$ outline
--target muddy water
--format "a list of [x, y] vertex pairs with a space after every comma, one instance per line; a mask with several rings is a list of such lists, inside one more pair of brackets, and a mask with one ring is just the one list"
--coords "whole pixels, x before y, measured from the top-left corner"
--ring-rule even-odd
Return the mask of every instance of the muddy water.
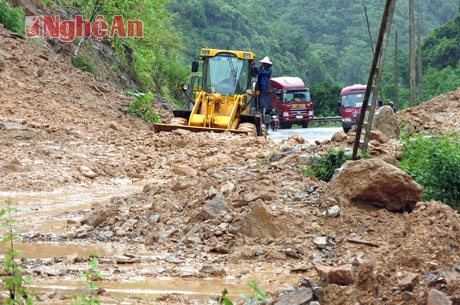
[[[251, 292], [247, 284], [248, 280], [256, 280], [259, 286], [266, 291], [277, 290], [281, 287], [295, 286], [301, 275], [286, 273], [287, 268], [266, 263], [231, 265], [226, 265], [227, 274], [237, 274], [213, 278], [175, 277], [158, 276], [161, 266], [145, 263], [121, 265], [117, 266], [125, 276], [109, 275], [106, 280], [98, 283], [100, 287], [105, 288], [110, 294], [122, 297], [136, 296], [146, 299], [154, 299], [160, 295], [177, 293], [188, 295], [192, 298], [205, 300], [212, 296], [219, 295], [223, 289], [227, 289], [231, 298], [239, 297], [238, 291], [243, 291]], [[44, 234], [55, 234], [64, 233], [71, 230], [79, 220], [82, 213], [89, 211], [93, 203], [106, 203], [114, 196], [125, 196], [142, 190], [142, 185], [128, 185], [122, 188], [79, 189], [71, 191], [57, 191], [49, 193], [10, 193], [0, 192], [1, 208], [5, 207], [5, 200], [10, 199], [17, 204], [18, 210], [12, 215], [17, 222], [15, 231], [27, 234], [39, 233]], [[17, 243], [16, 248], [22, 251], [22, 257], [29, 259], [43, 259], [44, 261], [76, 254], [80, 257], [86, 257], [95, 252], [101, 257], [109, 257], [125, 253], [127, 245], [102, 242], [87, 243], [76, 240], [71, 243], [51, 242]], [[69, 275], [56, 281], [51, 277], [34, 280], [33, 286], [42, 290], [67, 290], [85, 286], [85, 282], [74, 275]], [[139, 246], [135, 251], [149, 262], [148, 256], [153, 254]], [[192, 273], [197, 272], [193, 265], [179, 268], [186, 269], [184, 273]], [[79, 268], [83, 271], [89, 267], [85, 264], [72, 268]], [[0, 248], [0, 253], [4, 253], [6, 246], [2, 244]]]
[[[255, 280], [260, 288], [266, 291], [275, 291], [282, 287], [296, 286], [298, 279], [298, 275], [278, 274], [275, 272], [265, 271], [267, 272], [259, 272], [249, 273], [237, 278], [230, 277], [218, 278], [190, 278], [168, 277], [140, 277], [127, 280], [118, 281], [108, 280], [98, 282], [98, 286], [103, 288], [112, 295], [122, 298], [127, 297], [137, 297], [148, 300], [153, 299], [166, 294], [177, 294], [186, 295], [190, 298], [201, 300], [205, 300], [220, 295], [223, 289], [228, 289], [228, 295], [232, 300], [241, 297], [239, 291], [245, 291], [252, 294], [251, 288], [246, 284], [250, 280]], [[33, 286], [45, 290], [69, 290], [84, 287], [85, 283], [81, 280], [71, 279], [65, 280], [47, 280], [43, 283], [35, 282]], [[277, 280], [267, 281], [268, 278]], [[137, 266], [131, 266], [133, 269]]]

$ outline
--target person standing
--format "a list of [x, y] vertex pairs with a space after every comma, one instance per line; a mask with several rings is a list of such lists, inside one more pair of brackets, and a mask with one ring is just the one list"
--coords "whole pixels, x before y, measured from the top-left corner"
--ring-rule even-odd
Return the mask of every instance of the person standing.
[[258, 110], [264, 114], [265, 114], [266, 109], [270, 108], [269, 89], [269, 83], [271, 75], [272, 69], [271, 71], [271, 66], [273, 65], [268, 56], [266, 56], [260, 61], [261, 65], [258, 68], [258, 84], [260, 93], [259, 98]]
[[389, 105], [392, 109], [395, 114], [397, 112], [397, 108], [396, 107], [392, 101], [391, 102], [390, 100]]

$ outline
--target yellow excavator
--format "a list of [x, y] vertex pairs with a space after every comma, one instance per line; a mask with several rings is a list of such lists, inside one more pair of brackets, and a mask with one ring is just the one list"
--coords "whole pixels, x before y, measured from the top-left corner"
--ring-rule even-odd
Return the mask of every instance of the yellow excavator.
[[188, 110], [173, 110], [174, 118], [168, 123], [154, 123], [154, 132], [169, 131], [179, 128], [194, 131], [203, 131], [244, 133], [256, 136], [266, 136], [266, 127], [263, 121], [263, 117], [255, 108], [258, 95], [257, 86], [257, 69], [254, 62], [255, 54], [251, 52], [230, 50], [202, 48], [200, 52], [201, 60], [192, 62], [192, 73], [202, 72], [198, 75], [192, 75], [190, 84], [183, 84], [178, 87], [186, 94], [188, 101]]

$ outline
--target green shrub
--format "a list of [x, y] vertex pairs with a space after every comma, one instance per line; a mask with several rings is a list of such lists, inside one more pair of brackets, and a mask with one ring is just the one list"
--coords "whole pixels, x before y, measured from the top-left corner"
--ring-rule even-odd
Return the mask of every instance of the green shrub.
[[341, 148], [336, 152], [332, 146], [329, 150], [327, 155], [320, 157], [314, 156], [311, 165], [305, 168], [301, 168], [300, 171], [304, 174], [317, 177], [320, 181], [321, 180], [328, 182], [332, 177], [336, 169], [340, 168], [347, 160], [351, 160], [351, 154], [346, 154], [345, 149]]
[[23, 304], [32, 305], [35, 298], [35, 294], [27, 289], [25, 284], [31, 282], [32, 278], [28, 276], [24, 276], [25, 272], [18, 263], [18, 259], [22, 252], [15, 248], [15, 244], [22, 241], [19, 235], [13, 228], [17, 221], [12, 217], [12, 213], [17, 211], [17, 208], [13, 206], [12, 200], [6, 200], [5, 202], [7, 206], [5, 209], [0, 209], [0, 217], [5, 217], [1, 224], [6, 231], [3, 235], [2, 242], [4, 244], [8, 244], [8, 247], [5, 251], [3, 262], [3, 270], [0, 270], [2, 277], [1, 279], [2, 283], [2, 288], [9, 292], [9, 298], [3, 303], [8, 305], [19, 304]]
[[152, 108], [154, 96], [152, 92], [145, 93], [137, 93], [128, 91], [125, 95], [137, 97], [137, 99], [134, 103], [129, 106], [128, 111], [134, 114], [142, 119], [142, 120], [153, 123], [156, 123], [160, 121], [159, 115], [153, 113]]
[[402, 137], [403, 145], [401, 160], [399, 167], [409, 174], [413, 179], [423, 187], [423, 200], [427, 201], [432, 199], [443, 202], [454, 208], [460, 208], [460, 170], [460, 145], [459, 136], [455, 134], [440, 135], [434, 134], [428, 135], [416, 134], [411, 137]]
[[81, 55], [76, 55], [78, 56], [73, 56], [71, 60], [73, 66], [82, 70], [85, 71], [89, 72], [93, 74], [95, 73], [94, 64], [89, 60], [83, 56]]
[[2, 0], [4, 1], [0, 1], [0, 23], [2, 23], [6, 29], [8, 29], [21, 35], [25, 35], [25, 14], [22, 7], [11, 8], [8, 4], [11, 1]]
[[92, 295], [97, 291], [99, 287], [97, 281], [106, 279], [98, 270], [97, 267], [99, 263], [97, 256], [94, 252], [90, 256], [89, 269], [83, 273], [78, 275], [81, 277], [84, 277], [86, 281], [87, 286], [85, 290], [80, 294], [74, 294], [70, 297], [74, 299], [80, 299], [76, 302], [72, 305], [99, 305], [100, 303], [99, 299]]
[[[266, 294], [264, 290], [258, 287], [256, 280], [250, 280], [246, 283], [252, 290], [251, 294], [245, 291], [239, 291], [239, 294], [246, 298], [245, 304], [252, 305], [266, 304], [270, 301]], [[234, 303], [227, 297], [228, 291], [227, 289], [224, 289], [221, 294], [221, 296], [217, 303], [220, 305], [234, 305]]]

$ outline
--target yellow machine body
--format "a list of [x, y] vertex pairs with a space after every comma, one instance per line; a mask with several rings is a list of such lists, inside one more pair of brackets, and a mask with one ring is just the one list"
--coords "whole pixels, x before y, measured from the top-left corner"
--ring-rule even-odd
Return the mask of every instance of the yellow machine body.
[[[211, 131], [218, 132], [229, 131], [239, 133], [246, 133], [263, 136], [265, 132], [260, 115], [255, 113], [253, 105], [256, 97], [256, 89], [257, 75], [254, 71], [254, 65], [255, 54], [251, 52], [230, 50], [212, 49], [204, 48], [200, 53], [202, 60], [201, 76], [192, 78], [190, 86], [185, 85], [181, 86], [189, 97], [191, 106], [189, 110], [173, 110], [174, 118], [168, 123], [161, 123], [155, 124], [155, 131], [169, 131], [179, 128], [183, 128], [195, 131]], [[198, 72], [199, 63], [195, 61], [192, 65], [192, 72]], [[191, 95], [187, 90], [192, 90]]]

